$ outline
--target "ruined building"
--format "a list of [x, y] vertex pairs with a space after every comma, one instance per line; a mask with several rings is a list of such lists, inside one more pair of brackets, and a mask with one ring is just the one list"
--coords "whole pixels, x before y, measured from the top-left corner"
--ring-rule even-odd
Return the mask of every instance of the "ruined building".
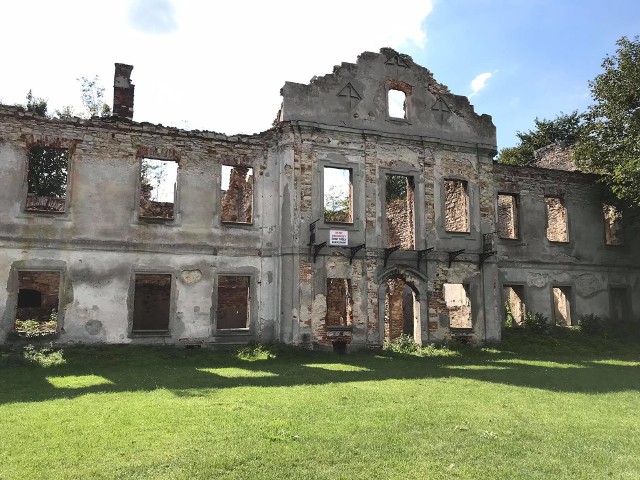
[[422, 344], [455, 337], [470, 342], [498, 341], [507, 313], [518, 323], [527, 311], [543, 313], [556, 323], [576, 324], [580, 315], [588, 313], [634, 322], [640, 315], [640, 247], [632, 214], [606, 202], [594, 176], [572, 171], [495, 164], [496, 138], [491, 116], [476, 114], [466, 97], [453, 94], [433, 78], [431, 72], [391, 49], [360, 54], [356, 64], [345, 63], [306, 84], [286, 83], [282, 89], [282, 107], [272, 128], [260, 134], [229, 136], [211, 132], [189, 131], [133, 121], [134, 91], [131, 66], [116, 64], [113, 117], [51, 120], [12, 106], [0, 106], [0, 326], [0, 342], [19, 340], [25, 319], [48, 324], [53, 341], [60, 343], [161, 343], [207, 345], [278, 341], [293, 344], [342, 349], [377, 345], [406, 333]]

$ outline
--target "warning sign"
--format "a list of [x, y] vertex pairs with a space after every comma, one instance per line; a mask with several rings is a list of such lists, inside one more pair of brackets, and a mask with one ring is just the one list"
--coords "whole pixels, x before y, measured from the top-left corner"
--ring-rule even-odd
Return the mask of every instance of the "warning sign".
[[348, 231], [344, 230], [330, 230], [329, 241], [329, 246], [348, 246]]

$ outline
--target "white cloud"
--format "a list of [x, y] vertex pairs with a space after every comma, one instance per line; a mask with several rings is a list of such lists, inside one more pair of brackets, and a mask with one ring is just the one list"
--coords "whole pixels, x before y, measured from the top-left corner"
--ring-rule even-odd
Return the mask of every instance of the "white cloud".
[[469, 96], [469, 98], [473, 97], [486, 87], [487, 80], [492, 77], [492, 73], [487, 72], [477, 75], [471, 82], [471, 87], [472, 91]]
[[[0, 97], [7, 103], [23, 102], [30, 87], [36, 96], [47, 98], [52, 109], [79, 104], [80, 90], [76, 77], [98, 75], [106, 90], [106, 101], [110, 104], [114, 62], [133, 64], [132, 80], [136, 87], [134, 120], [182, 127], [186, 121], [191, 128], [212, 130], [227, 133], [251, 133], [268, 129], [280, 106], [279, 91], [286, 81], [308, 83], [313, 76], [331, 73], [334, 64], [353, 62], [362, 51], [377, 51], [382, 47], [392, 47], [401, 51], [409, 46], [423, 48], [427, 39], [423, 22], [432, 10], [432, 0], [406, 0], [401, 7], [411, 15], [391, 15], [388, 0], [327, 0], [315, 4], [290, 0], [237, 0], [233, 2], [194, 2], [186, 0], [150, 0], [116, 1], [94, 0], [90, 10], [82, 0], [21, 0], [3, 11], [3, 27], [0, 31], [0, 44], [11, 45], [20, 37], [22, 48], [4, 49], [3, 64], [12, 66], [10, 74], [0, 76]], [[131, 26], [131, 12], [142, 5], [155, 5], [151, 24], [140, 24], [144, 9], [135, 17], [139, 22]]]
[[129, 24], [135, 29], [145, 33], [163, 34], [172, 32], [177, 29], [177, 23], [175, 19], [175, 7], [170, 0], [131, 0], [129, 11]]

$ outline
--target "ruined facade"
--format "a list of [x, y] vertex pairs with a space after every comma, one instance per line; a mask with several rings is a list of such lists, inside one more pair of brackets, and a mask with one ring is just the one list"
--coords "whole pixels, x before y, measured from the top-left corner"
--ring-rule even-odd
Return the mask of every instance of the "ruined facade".
[[[16, 341], [15, 316], [55, 312], [57, 327], [52, 340], [59, 343], [162, 343], [208, 345], [279, 341], [292, 344], [341, 349], [377, 346], [404, 333], [422, 344], [455, 337], [468, 342], [498, 341], [507, 314], [520, 324], [526, 311], [540, 312], [560, 323], [575, 324], [581, 314], [593, 313], [623, 321], [636, 321], [640, 315], [640, 247], [633, 240], [639, 229], [632, 213], [605, 203], [595, 177], [577, 172], [493, 164], [497, 144], [491, 116], [476, 114], [466, 97], [454, 95], [408, 56], [384, 48], [378, 53], [364, 52], [355, 64], [345, 63], [306, 84], [286, 83], [282, 89], [283, 105], [272, 128], [260, 134], [229, 136], [211, 132], [188, 131], [133, 121], [133, 87], [130, 66], [116, 64], [112, 118], [50, 120], [14, 107], [0, 105], [0, 283], [0, 342]], [[330, 188], [333, 177], [347, 185], [337, 193]]]

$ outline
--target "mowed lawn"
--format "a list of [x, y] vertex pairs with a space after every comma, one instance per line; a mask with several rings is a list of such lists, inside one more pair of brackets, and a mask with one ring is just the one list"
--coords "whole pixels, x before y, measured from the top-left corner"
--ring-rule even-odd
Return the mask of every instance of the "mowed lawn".
[[45, 367], [23, 361], [19, 351], [0, 354], [0, 479], [134, 478], [167, 479], [223, 478], [254, 479], [436, 479], [443, 478], [640, 479], [640, 345], [591, 339], [585, 344], [578, 340], [509, 341], [494, 349], [441, 350], [426, 358], [383, 351], [345, 355], [300, 351], [276, 351], [275, 358], [205, 350], [127, 347], [71, 348], [63, 350], [64, 364]]

